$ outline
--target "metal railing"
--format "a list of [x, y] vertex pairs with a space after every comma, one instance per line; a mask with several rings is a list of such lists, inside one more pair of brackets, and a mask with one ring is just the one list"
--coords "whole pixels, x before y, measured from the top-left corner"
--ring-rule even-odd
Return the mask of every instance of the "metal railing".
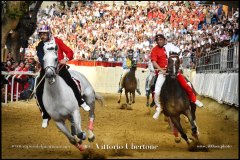
[[238, 67], [239, 59], [239, 43], [238, 43], [234, 45], [229, 45], [229, 46], [218, 49], [208, 52], [201, 57], [196, 59], [196, 72], [199, 73], [208, 73], [215, 72], [213, 73], [232, 72], [238, 72], [239, 66]]
[[[30, 75], [35, 76], [34, 90], [36, 86], [36, 80], [39, 74], [39, 73], [26, 72], [16, 71], [9, 72], [1, 71], [1, 74], [7, 76], [5, 77], [7, 81], [10, 77], [12, 78], [11, 81], [11, 100], [9, 101], [13, 102], [14, 98], [14, 83], [16, 79], [15, 79], [17, 75]], [[10, 84], [5, 84], [5, 102], [3, 103], [7, 103], [8, 101], [8, 96], [7, 98], [8, 92], [8, 85]], [[16, 89], [16, 101], [18, 101], [18, 99], [19, 93], [18, 95], [19, 89], [19, 82], [17, 82]]]

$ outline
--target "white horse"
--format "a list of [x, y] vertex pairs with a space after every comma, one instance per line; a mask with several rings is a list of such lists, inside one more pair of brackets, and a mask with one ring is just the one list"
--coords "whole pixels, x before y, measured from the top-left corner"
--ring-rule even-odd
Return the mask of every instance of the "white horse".
[[[47, 112], [56, 123], [57, 127], [66, 135], [70, 142], [74, 145], [80, 150], [84, 150], [84, 148], [81, 141], [86, 139], [86, 133], [82, 131], [81, 126], [81, 119], [78, 102], [71, 87], [67, 85], [67, 83], [57, 74], [58, 66], [57, 45], [54, 43], [50, 44], [44, 44], [44, 52], [45, 54], [43, 60], [44, 60], [45, 78], [44, 88], [43, 95], [43, 103]], [[83, 75], [76, 71], [70, 71], [71, 76], [80, 81], [81, 89], [81, 93], [86, 102], [90, 107], [89, 115], [90, 119], [88, 128], [89, 132], [88, 140], [91, 142], [94, 140], [95, 136], [93, 132], [94, 111], [95, 105], [95, 100], [98, 100], [103, 107], [103, 98], [95, 92], [93, 88], [87, 79]], [[66, 118], [71, 122], [71, 134], [65, 123]]]

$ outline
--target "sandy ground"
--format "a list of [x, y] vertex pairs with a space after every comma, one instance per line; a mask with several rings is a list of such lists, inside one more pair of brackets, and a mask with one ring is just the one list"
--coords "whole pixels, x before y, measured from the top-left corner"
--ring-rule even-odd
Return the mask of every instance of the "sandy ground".
[[[56, 158], [60, 159], [63, 158], [68, 159], [75, 158], [124, 158], [128, 159], [141, 158], [206, 158], [215, 158], [219, 159], [238, 158], [238, 143], [239, 139], [238, 136], [239, 132], [238, 127], [238, 110], [233, 107], [219, 104], [209, 98], [197, 97], [205, 104], [205, 108], [197, 108], [196, 116], [200, 134], [199, 138], [201, 143], [205, 146], [209, 148], [209, 152], [190, 152], [186, 143], [183, 139], [180, 143], [175, 143], [174, 138], [162, 114], [158, 120], [152, 120], [153, 111], [147, 115], [148, 110], [145, 106], [145, 97], [141, 96], [136, 96], [136, 102], [133, 106], [133, 110], [128, 110], [120, 109], [120, 105], [117, 102], [118, 98], [118, 94], [102, 94], [105, 100], [105, 107], [101, 107], [97, 102], [95, 111], [96, 117], [94, 125], [94, 130], [96, 137], [95, 141], [91, 143], [86, 140], [82, 143], [91, 148], [81, 152], [68, 142], [67, 138], [58, 130], [53, 120], [51, 120], [49, 126], [45, 129], [41, 128], [41, 115], [34, 99], [28, 102], [22, 101], [2, 105], [2, 158]], [[82, 123], [82, 127], [86, 132], [88, 121], [88, 113], [81, 109]], [[190, 124], [182, 120], [182, 124], [186, 131], [188, 136], [191, 136]]]

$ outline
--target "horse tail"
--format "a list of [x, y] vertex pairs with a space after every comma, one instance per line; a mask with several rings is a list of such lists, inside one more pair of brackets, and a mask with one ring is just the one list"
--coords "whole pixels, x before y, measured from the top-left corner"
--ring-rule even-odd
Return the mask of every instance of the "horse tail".
[[104, 105], [104, 99], [99, 93], [95, 93], [95, 98], [100, 104], [102, 108]]

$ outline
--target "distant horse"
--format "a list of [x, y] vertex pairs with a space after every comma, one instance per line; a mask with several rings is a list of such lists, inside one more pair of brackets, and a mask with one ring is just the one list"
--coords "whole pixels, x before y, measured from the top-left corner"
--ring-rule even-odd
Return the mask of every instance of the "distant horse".
[[179, 68], [180, 62], [179, 58], [177, 53], [171, 53], [168, 59], [168, 65], [166, 78], [164, 83], [163, 83], [160, 95], [160, 101], [163, 111], [164, 115], [171, 118], [170, 119], [171, 121], [180, 133], [182, 138], [186, 141], [188, 145], [190, 145], [192, 141], [192, 140], [188, 138], [185, 132], [184, 132], [180, 122], [180, 115], [183, 114], [187, 117], [191, 125], [192, 133], [193, 136], [197, 139], [198, 139], [198, 134], [197, 127], [195, 121], [195, 114], [196, 106], [195, 104], [191, 104], [185, 91], [180, 85], [177, 79], [176, 79]]
[[[127, 105], [132, 105], [130, 104], [135, 103], [135, 93], [137, 86], [137, 80], [135, 74], [135, 73], [137, 66], [137, 62], [136, 60], [132, 60], [132, 65], [129, 72], [124, 76], [126, 77], [123, 77], [123, 87], [125, 91], [125, 93]], [[118, 102], [119, 104], [121, 101], [121, 94], [123, 93], [120, 93], [120, 96]], [[129, 100], [128, 94], [129, 92], [130, 98]]]
[[[47, 112], [56, 123], [57, 127], [64, 133], [72, 144], [76, 146], [79, 150], [83, 150], [84, 148], [81, 141], [86, 139], [86, 133], [82, 131], [81, 126], [81, 119], [80, 115], [78, 102], [70, 86], [68, 86], [66, 82], [58, 75], [58, 63], [57, 48], [55, 44], [51, 45], [44, 45], [44, 52], [45, 54], [43, 60], [44, 60], [45, 78], [44, 88], [43, 95], [43, 103]], [[88, 130], [89, 128], [89, 135], [88, 139], [90, 142], [94, 140], [95, 137], [93, 133], [94, 107], [95, 109], [95, 99], [101, 102], [103, 106], [103, 99], [100, 95], [96, 94], [91, 85], [88, 81], [83, 75], [78, 72], [74, 71], [70, 71], [71, 75], [80, 82], [81, 92], [86, 102], [91, 108], [89, 112], [90, 118], [89, 125]], [[70, 132], [65, 124], [67, 118], [71, 123], [71, 134]]]

